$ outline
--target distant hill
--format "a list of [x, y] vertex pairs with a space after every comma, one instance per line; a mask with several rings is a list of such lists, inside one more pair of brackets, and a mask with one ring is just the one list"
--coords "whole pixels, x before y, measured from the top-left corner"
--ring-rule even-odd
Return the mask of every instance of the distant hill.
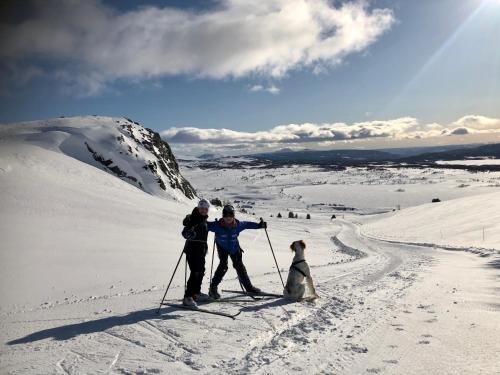
[[469, 148], [461, 148], [437, 152], [430, 152], [401, 159], [402, 161], [409, 162], [433, 162], [441, 160], [461, 160], [473, 158], [491, 158], [500, 159], [500, 144], [490, 144]]
[[300, 164], [328, 164], [349, 165], [375, 161], [391, 161], [399, 158], [399, 156], [385, 151], [373, 150], [358, 150], [351, 149], [347, 150], [313, 150], [291, 151], [282, 151], [270, 153], [266, 153], [251, 155], [258, 159], [264, 159], [277, 162], [284, 162]]
[[427, 153], [431, 153], [444, 152], [449, 150], [468, 149], [477, 147], [483, 144], [467, 144], [465, 145], [450, 145], [438, 146], [416, 147], [390, 148], [391, 149], [378, 149], [381, 151], [388, 152], [392, 154], [398, 155], [401, 157], [407, 157], [419, 155]]
[[500, 144], [489, 144], [487, 145], [475, 145], [441, 146], [424, 148], [420, 148], [373, 150], [357, 150], [353, 149], [339, 150], [313, 150], [287, 151], [281, 150], [276, 152], [251, 155], [254, 158], [258, 160], [281, 164], [299, 164], [324, 165], [352, 166], [367, 165], [371, 163], [389, 163], [393, 164], [404, 163], [426, 164], [435, 162], [441, 160], [458, 160], [474, 158], [496, 158], [500, 159]]

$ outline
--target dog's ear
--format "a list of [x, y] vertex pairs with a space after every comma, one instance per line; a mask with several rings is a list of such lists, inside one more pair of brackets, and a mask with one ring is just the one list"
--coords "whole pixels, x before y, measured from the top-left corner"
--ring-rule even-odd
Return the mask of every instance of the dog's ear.
[[302, 240], [300, 240], [301, 247], [304, 249], [306, 248], [306, 245], [304, 241]]
[[291, 251], [295, 252], [296, 251], [295, 248], [294, 243], [295, 245], [295, 241], [291, 243], [290, 247]]

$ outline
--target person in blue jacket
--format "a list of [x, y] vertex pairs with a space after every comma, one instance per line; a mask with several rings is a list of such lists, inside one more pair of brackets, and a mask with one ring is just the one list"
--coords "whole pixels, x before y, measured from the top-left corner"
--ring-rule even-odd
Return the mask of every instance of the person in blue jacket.
[[239, 280], [247, 292], [254, 293], [259, 293], [261, 290], [253, 286], [251, 282], [246, 269], [243, 263], [242, 256], [243, 251], [239, 244], [238, 237], [240, 232], [246, 229], [256, 229], [267, 228], [267, 223], [263, 221], [258, 223], [252, 222], [240, 221], [235, 218], [235, 213], [234, 209], [230, 204], [223, 207], [223, 218], [217, 221], [207, 222], [208, 230], [215, 233], [215, 239], [219, 260], [219, 264], [214, 274], [209, 291], [209, 296], [215, 299], [220, 299], [220, 295], [218, 292], [218, 286], [222, 280], [228, 269], [228, 257], [231, 258], [233, 266], [237, 272]]

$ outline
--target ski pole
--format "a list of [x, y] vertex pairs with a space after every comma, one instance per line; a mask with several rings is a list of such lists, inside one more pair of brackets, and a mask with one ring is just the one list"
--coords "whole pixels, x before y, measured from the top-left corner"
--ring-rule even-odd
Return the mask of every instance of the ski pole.
[[185, 275], [184, 292], [185, 292], [187, 288], [187, 257], [186, 255], [185, 262]]
[[[267, 231], [267, 228], [264, 228], [270, 247], [272, 253], [277, 269], [278, 273], [281, 281], [284, 289], [285, 285], [281, 274], [280, 269], [278, 265], [272, 245]], [[261, 221], [263, 221], [263, 218], [260, 218]]]
[[183, 249], [180, 256], [172, 275], [170, 280], [163, 297], [158, 309], [157, 309], [156, 313], [158, 314], [165, 299], [172, 282], [179, 265], [184, 254], [184, 249]]
[[212, 281], [213, 270], [214, 258], [215, 248], [216, 244], [215, 239], [215, 233], [214, 236], [213, 248], [212, 255], [211, 265], [210, 276], [210, 284], [209, 284], [211, 287]]

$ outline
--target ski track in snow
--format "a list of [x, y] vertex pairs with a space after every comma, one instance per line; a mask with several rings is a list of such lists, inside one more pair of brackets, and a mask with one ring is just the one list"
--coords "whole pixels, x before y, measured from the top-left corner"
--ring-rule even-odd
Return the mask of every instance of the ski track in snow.
[[[34, 356], [21, 365], [16, 359], [31, 352], [45, 353], [45, 357], [60, 358], [53, 364], [53, 371], [63, 374], [94, 373], [139, 373], [148, 374], [178, 371], [217, 374], [237, 373], [242, 374], [300, 373], [391, 373], [405, 357], [413, 354], [415, 346], [411, 343], [382, 345], [383, 339], [373, 332], [390, 329], [403, 333], [409, 326], [391, 321], [391, 313], [413, 283], [423, 278], [436, 263], [436, 250], [411, 245], [397, 244], [362, 236], [358, 227], [347, 221], [339, 221], [342, 229], [331, 238], [336, 251], [345, 252], [351, 255], [351, 260], [314, 267], [314, 276], [321, 299], [315, 303], [290, 303], [277, 299], [245, 303], [220, 303], [209, 307], [233, 310], [241, 309], [242, 313], [235, 322], [194, 312], [179, 311], [171, 308], [164, 308], [161, 315], [154, 314], [154, 307], [146, 308], [147, 304], [160, 298], [161, 291], [147, 291], [124, 296], [114, 296], [107, 299], [83, 300], [75, 304], [50, 306], [41, 310], [25, 311], [18, 314], [51, 316], [55, 332], [38, 336], [36, 327], [48, 323], [17, 317], [31, 332], [35, 331], [35, 338], [11, 337], [26, 342], [25, 346], [11, 345], [4, 347], [2, 356], [5, 360], [2, 367], [12, 373], [29, 373], [50, 372], [50, 366]], [[90, 325], [89, 330], [69, 326], [57, 328], [59, 316], [67, 316], [66, 309], [88, 311], [93, 309], [89, 305], [105, 303], [114, 311], [123, 299], [135, 299], [134, 304], [143, 309], [137, 316], [117, 317], [108, 316], [102, 319], [117, 319], [116, 323], [100, 326], [99, 322]], [[280, 287], [275, 274], [263, 273], [253, 277], [258, 283]], [[430, 315], [423, 323], [431, 325], [438, 320], [432, 315], [433, 309], [423, 301], [415, 310]], [[432, 343], [433, 334], [423, 330], [416, 345], [423, 347]], [[372, 347], [379, 348], [369, 358], [370, 363], [377, 363], [375, 367], [366, 367], [363, 360]], [[82, 324], [93, 321], [84, 317]]]
[[[363, 345], [356, 343], [373, 324], [382, 309], [387, 307], [387, 299], [398, 298], [414, 279], [402, 280], [397, 287], [385, 288], [391, 292], [380, 300], [376, 292], [384, 289], [383, 285], [394, 271], [407, 268], [404, 272], [414, 272], [429, 261], [428, 255], [398, 246], [399, 251], [393, 251], [396, 247], [359, 236], [358, 227], [343, 221], [341, 232], [331, 239], [338, 251], [347, 252], [352, 256], [351, 262], [323, 265], [315, 269], [315, 279], [321, 298], [317, 303], [288, 303], [282, 300], [261, 301], [245, 304], [227, 303], [226, 309], [242, 309], [242, 313], [235, 324], [225, 319], [171, 309], [167, 314], [163, 308], [161, 316], [156, 316], [151, 312], [140, 319], [101, 330], [97, 329], [95, 333], [76, 334], [67, 345], [83, 352], [94, 345], [106, 360], [95, 356], [93, 360], [78, 358], [71, 352], [56, 363], [56, 368], [68, 374], [75, 374], [90, 368], [100, 369], [107, 372], [153, 373], [165, 367], [170, 368], [166, 363], [174, 363], [181, 371], [198, 371], [210, 373], [272, 373], [282, 366], [299, 372], [306, 352], [309, 366], [315, 363], [315, 371], [344, 371], [353, 357], [363, 352]], [[50, 339], [36, 342], [39, 351], [58, 352], [54, 347], [54, 342]], [[185, 342], [183, 333], [195, 329], [203, 331], [195, 342]], [[231, 348], [228, 355], [209, 352], [217, 348], [223, 342]], [[59, 315], [57, 309], [74, 306], [54, 306], [44, 310], [44, 313]], [[321, 348], [326, 345], [331, 351], [329, 357], [333, 362], [325, 361]], [[105, 300], [111, 306], [121, 299], [133, 296], [116, 296]], [[260, 282], [270, 279], [276, 275], [261, 274], [253, 277]], [[151, 299], [150, 291], [133, 295], [140, 300]], [[237, 339], [240, 331], [248, 331], [249, 342]], [[76, 305], [83, 305], [101, 302], [99, 300], [81, 301]], [[16, 345], [7, 347], [14, 353], [17, 349]], [[222, 304], [214, 304], [214, 310]], [[27, 343], [28, 351], [33, 344]], [[207, 358], [214, 362], [207, 364]], [[277, 280], [270, 281], [277, 284]]]

